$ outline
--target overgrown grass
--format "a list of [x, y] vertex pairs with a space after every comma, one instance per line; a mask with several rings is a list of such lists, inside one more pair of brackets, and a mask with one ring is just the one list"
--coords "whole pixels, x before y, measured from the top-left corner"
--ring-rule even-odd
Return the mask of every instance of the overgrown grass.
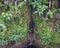
[[[1, 12], [2, 15], [0, 15], [1, 18], [0, 18], [1, 20], [0, 20], [0, 24], [3, 24], [3, 26], [0, 25], [0, 45], [4, 45], [4, 44], [7, 44], [9, 41], [12, 41], [15, 40], [16, 42], [20, 42], [23, 38], [26, 38], [29, 29], [28, 29], [29, 26], [28, 26], [28, 23], [29, 23], [29, 13], [28, 12], [30, 12], [28, 11], [28, 8], [24, 2], [21, 2], [20, 4], [18, 4], [16, 8], [18, 7], [19, 9], [17, 9], [17, 11], [16, 11], [15, 10], [13, 11], [13, 10], [10, 11], [7, 11], [7, 12]], [[9, 8], [12, 9], [12, 8]], [[19, 5], [19, 6], [18, 5]], [[21, 7], [20, 7], [21, 6]], [[17, 13], [16, 13], [17, 12]], [[10, 15], [10, 16], [9, 16]], [[5, 26], [5, 27], [4, 27]]]
[[[35, 33], [39, 34], [38, 35], [42, 40], [43, 45], [47, 45], [51, 43], [53, 44], [54, 43], [60, 43], [60, 36], [59, 38], [60, 34], [58, 32], [54, 31], [49, 27], [48, 23], [49, 22], [42, 19], [37, 15], [36, 15], [34, 16], [33, 16], [35, 24]], [[51, 21], [51, 23], [52, 23], [52, 22]]]

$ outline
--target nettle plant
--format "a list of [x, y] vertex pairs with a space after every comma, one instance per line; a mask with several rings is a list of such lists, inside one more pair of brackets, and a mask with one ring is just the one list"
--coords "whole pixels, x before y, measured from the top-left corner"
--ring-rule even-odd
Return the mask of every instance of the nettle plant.
[[48, 1], [46, 0], [34, 0], [34, 2], [30, 1], [31, 4], [35, 10], [34, 14], [35, 13], [38, 13], [40, 15], [45, 13], [43, 13], [47, 8], [48, 10], [48, 5], [47, 7]]

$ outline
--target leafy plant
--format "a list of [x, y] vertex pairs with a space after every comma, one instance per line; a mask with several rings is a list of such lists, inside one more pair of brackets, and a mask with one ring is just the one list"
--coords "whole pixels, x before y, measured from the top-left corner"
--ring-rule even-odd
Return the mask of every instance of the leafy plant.
[[52, 4], [51, 9], [49, 9], [49, 5], [47, 4], [49, 4], [48, 0], [33, 0], [35, 1], [29, 0], [29, 1], [32, 6], [34, 10], [34, 13], [36, 13], [40, 16], [44, 15], [42, 16], [46, 17], [45, 16], [47, 17], [54, 18], [54, 16], [58, 11], [59, 13], [59, 9], [57, 9], [55, 4], [57, 3], [52, 1], [51, 6]]
[[48, 10], [48, 6], [46, 4], [49, 2], [46, 0], [34, 0], [34, 2], [30, 1], [31, 3], [31, 4], [35, 10], [35, 13], [38, 13], [40, 15], [45, 13], [43, 13], [47, 8]]
[[[19, 42], [24, 36], [25, 38], [28, 30], [28, 26], [26, 22], [25, 21], [28, 17], [24, 20], [25, 16], [22, 15], [23, 11], [21, 14], [21, 9], [24, 4], [24, 2], [19, 2], [18, 5], [15, 6], [11, 3], [10, 3], [7, 5], [3, 5], [2, 9], [4, 7], [3, 11], [1, 11], [0, 18], [0, 24], [5, 24], [2, 26], [0, 25], [1, 29], [0, 27], [0, 45], [6, 44], [8, 41], [16, 40], [14, 41]], [[8, 8], [9, 6], [9, 9], [7, 9]], [[7, 10], [6, 12], [6, 8]], [[5, 25], [5, 29], [4, 27]]]

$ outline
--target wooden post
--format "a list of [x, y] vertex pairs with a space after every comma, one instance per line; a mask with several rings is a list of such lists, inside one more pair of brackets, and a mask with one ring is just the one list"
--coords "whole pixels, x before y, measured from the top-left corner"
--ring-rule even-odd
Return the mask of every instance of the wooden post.
[[[17, 3], [17, 0], [15, 0], [14, 4], [16, 7]], [[15, 12], [17, 15], [17, 10], [15, 8]]]
[[51, 0], [48, 0], [49, 6], [49, 10], [47, 11], [50, 11], [51, 7]]

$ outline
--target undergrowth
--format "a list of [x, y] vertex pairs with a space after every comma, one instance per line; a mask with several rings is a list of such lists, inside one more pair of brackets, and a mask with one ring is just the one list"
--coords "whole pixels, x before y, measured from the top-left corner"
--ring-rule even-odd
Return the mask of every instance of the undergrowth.
[[[60, 34], [59, 35], [58, 30], [57, 32], [52, 30], [49, 26], [48, 23], [48, 21], [42, 20], [39, 16], [35, 15], [37, 16], [34, 16], [35, 28], [35, 34], [36, 32], [41, 39], [43, 44], [44, 45], [48, 45], [52, 43], [52, 44], [55, 43], [60, 43], [60, 36], [59, 38]], [[52, 23], [52, 22], [51, 21], [51, 23]]]

